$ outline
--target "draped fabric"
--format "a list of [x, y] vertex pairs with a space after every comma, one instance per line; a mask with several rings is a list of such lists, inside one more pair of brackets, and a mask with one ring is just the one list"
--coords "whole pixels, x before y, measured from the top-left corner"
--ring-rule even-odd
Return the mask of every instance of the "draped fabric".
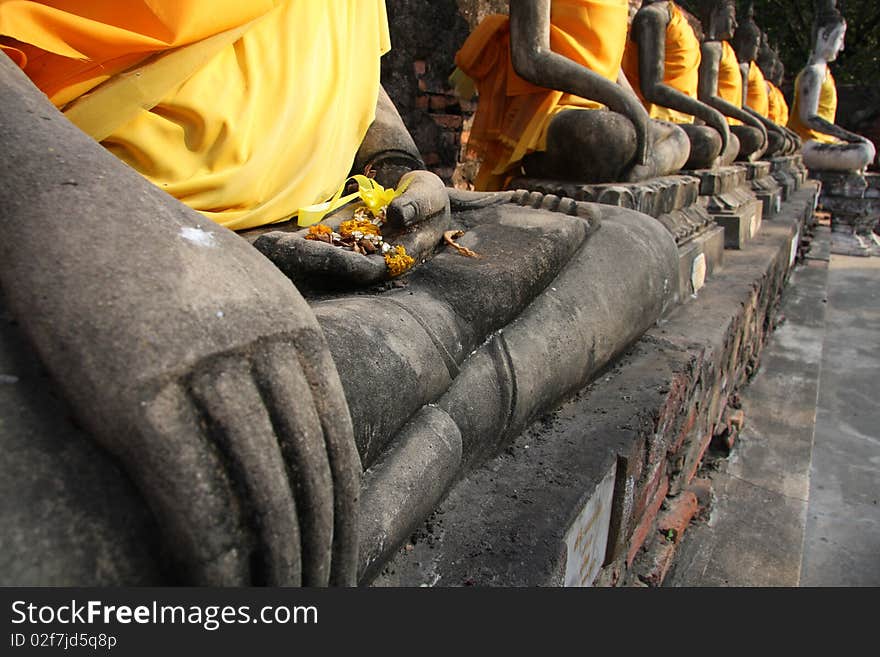
[[[384, 0], [254, 0], [244, 3], [227, 0], [117, 0], [101, 3], [54, 0], [50, 2], [0, 1], [0, 32], [5, 50], [62, 111], [90, 98], [99, 110], [106, 97], [105, 117], [112, 119], [122, 101], [109, 90], [122, 76], [135, 76], [168, 93], [147, 109], [135, 108], [131, 119], [116, 128], [100, 143], [165, 191], [224, 226], [239, 230], [290, 219], [299, 208], [329, 199], [346, 179], [358, 148], [374, 118], [379, 89], [380, 58], [390, 47]], [[177, 80], [178, 71], [153, 76], [162, 56], [172, 56], [233, 33], [243, 29], [242, 35], [211, 54], [201, 67]], [[137, 89], [146, 98], [156, 89]]]
[[782, 91], [771, 82], [768, 81], [769, 111], [769, 119], [778, 125], [787, 126], [789, 119], [789, 108]]
[[[692, 98], [697, 99], [699, 73], [701, 59], [700, 43], [691, 26], [678, 6], [674, 2], [669, 2], [670, 18], [666, 31], [663, 83]], [[631, 37], [627, 41], [623, 61], [623, 70], [628, 80], [649, 114], [654, 119], [686, 124], [695, 122], [693, 116], [679, 111], [650, 103], [643, 97], [639, 72], [639, 46]]]
[[[481, 190], [499, 189], [527, 153], [546, 149], [547, 129], [554, 116], [567, 109], [601, 109], [602, 104], [570, 94], [533, 85], [516, 74], [511, 60], [509, 20], [507, 16], [492, 15], [485, 18], [468, 38], [455, 57], [460, 70], [473, 81], [479, 94], [479, 101], [468, 145], [481, 156], [482, 164], [474, 185]], [[552, 50], [612, 81], [618, 78], [627, 33], [627, 0], [552, 0], [550, 45]]]
[[[742, 108], [743, 100], [743, 86], [742, 73], [734, 49], [727, 41], [721, 41], [722, 56], [720, 61], [718, 79], [718, 97], [732, 104], [738, 108]], [[743, 125], [740, 120], [728, 117], [728, 124], [733, 125]]]
[[[818, 132], [808, 127], [800, 118], [800, 89], [803, 73], [802, 71], [795, 80], [794, 99], [789, 118], [788, 127], [799, 135], [804, 141], [811, 140], [823, 143], [841, 143], [839, 139], [833, 136]], [[821, 87], [817, 111], [817, 115], [832, 124], [836, 122], [837, 98], [836, 84], [830, 70], [826, 66], [826, 74]]]
[[751, 61], [749, 65], [748, 84], [747, 86], [746, 101], [747, 106], [765, 118], [769, 118], [769, 94], [766, 80], [762, 72], [755, 62]]

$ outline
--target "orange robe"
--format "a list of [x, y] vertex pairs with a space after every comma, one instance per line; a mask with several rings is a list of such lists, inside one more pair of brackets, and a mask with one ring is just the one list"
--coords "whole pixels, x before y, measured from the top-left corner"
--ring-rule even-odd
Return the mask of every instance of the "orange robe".
[[114, 0], [105, 2], [1, 0], [0, 29], [6, 51], [67, 117], [127, 164], [174, 197], [218, 223], [236, 231], [290, 219], [300, 209], [331, 198], [348, 175], [358, 148], [373, 120], [380, 87], [380, 56], [390, 48], [384, 0]]
[[[691, 26], [678, 6], [669, 1], [671, 16], [666, 31], [664, 72], [663, 83], [692, 98], [697, 98], [701, 57], [700, 44]], [[623, 61], [623, 70], [632, 87], [650, 115], [654, 119], [686, 124], [694, 123], [694, 116], [679, 111], [650, 103], [643, 97], [639, 72], [639, 47], [634, 40], [628, 38]]]
[[[727, 41], [721, 41], [722, 53], [719, 68], [717, 93], [720, 98], [732, 104], [738, 108], [742, 108], [743, 98], [743, 84], [742, 75], [734, 49]], [[743, 125], [738, 119], [728, 117], [728, 124], [733, 125]]]
[[[836, 144], [842, 142], [838, 138], [811, 129], [800, 120], [800, 87], [803, 71], [796, 77], [794, 96], [794, 100], [789, 119], [788, 127], [799, 135], [804, 141], [813, 140], [822, 143]], [[820, 92], [817, 115], [832, 124], [836, 122], [836, 113], [838, 100], [835, 80], [832, 75], [830, 69], [826, 67], [826, 74]]]
[[749, 67], [746, 104], [750, 108], [765, 118], [769, 118], [769, 94], [766, 80], [762, 72], [755, 62], [751, 60]]
[[782, 91], [771, 82], [768, 81], [769, 105], [769, 119], [778, 125], [787, 126], [789, 119], [789, 108]]
[[[474, 187], [481, 190], [501, 189], [527, 153], [546, 149], [547, 129], [554, 116], [567, 109], [593, 110], [603, 108], [599, 103], [570, 94], [533, 85], [516, 74], [511, 61], [509, 20], [507, 16], [491, 15], [481, 22], [456, 55], [456, 64], [475, 84], [480, 97], [468, 144], [483, 159]], [[627, 33], [627, 0], [552, 0], [550, 45], [552, 50], [592, 70], [610, 81], [618, 79]]]

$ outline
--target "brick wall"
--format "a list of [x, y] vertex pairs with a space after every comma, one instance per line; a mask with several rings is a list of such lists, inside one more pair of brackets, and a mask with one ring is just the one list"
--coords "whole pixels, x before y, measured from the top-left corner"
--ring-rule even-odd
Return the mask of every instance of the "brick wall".
[[458, 100], [447, 79], [455, 68], [454, 56], [471, 31], [487, 14], [507, 12], [508, 0], [387, 0], [392, 44], [392, 51], [383, 58], [382, 67], [383, 84], [400, 112], [429, 169], [438, 174], [446, 182], [466, 189], [475, 171], [476, 163], [464, 153], [463, 144], [467, 143], [468, 131], [477, 103]]

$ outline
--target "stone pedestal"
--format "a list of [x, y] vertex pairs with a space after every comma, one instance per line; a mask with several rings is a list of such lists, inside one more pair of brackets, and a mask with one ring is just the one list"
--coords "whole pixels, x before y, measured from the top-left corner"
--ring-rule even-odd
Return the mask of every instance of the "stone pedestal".
[[747, 178], [747, 169], [740, 166], [733, 166], [707, 170], [692, 171], [687, 173], [699, 180], [699, 192], [705, 203], [705, 207], [714, 221], [725, 229], [725, 249], [742, 249], [748, 241], [754, 237], [760, 228], [763, 216], [763, 204], [756, 197]]
[[770, 160], [771, 168], [771, 174], [781, 188], [783, 201], [787, 201], [795, 191], [801, 188], [806, 179], [807, 173], [801, 155], [797, 155], [777, 157]]
[[831, 214], [831, 227], [833, 232], [861, 235], [870, 235], [880, 220], [880, 175], [876, 174], [861, 175], [853, 172], [810, 171], [811, 177], [821, 183], [822, 188], [818, 203], [821, 209]]
[[772, 164], [768, 161], [759, 161], [740, 164], [746, 171], [746, 178], [750, 182], [752, 191], [762, 204], [763, 218], [769, 219], [776, 215], [780, 212], [783, 199], [782, 187], [771, 174]]
[[701, 197], [699, 178], [691, 175], [674, 175], [637, 183], [591, 184], [522, 177], [512, 181], [510, 187], [571, 198], [580, 201], [593, 202], [636, 210], [657, 220], [674, 236], [679, 249], [679, 289], [683, 298], [698, 292], [705, 282], [722, 264], [725, 244], [724, 229], [715, 223], [707, 207], [707, 200]]

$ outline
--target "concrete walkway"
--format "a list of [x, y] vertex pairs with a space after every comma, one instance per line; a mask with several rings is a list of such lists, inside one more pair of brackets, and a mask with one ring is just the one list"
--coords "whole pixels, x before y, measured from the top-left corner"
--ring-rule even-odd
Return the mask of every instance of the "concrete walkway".
[[880, 370], [880, 259], [830, 256], [828, 228], [819, 228], [809, 260], [794, 273], [782, 307], [785, 323], [772, 335], [757, 376], [741, 395], [747, 423], [732, 453], [713, 476], [716, 499], [709, 521], [692, 526], [684, 537], [675, 566], [666, 581], [667, 586], [841, 586], [880, 585], [880, 405], [875, 401]]

